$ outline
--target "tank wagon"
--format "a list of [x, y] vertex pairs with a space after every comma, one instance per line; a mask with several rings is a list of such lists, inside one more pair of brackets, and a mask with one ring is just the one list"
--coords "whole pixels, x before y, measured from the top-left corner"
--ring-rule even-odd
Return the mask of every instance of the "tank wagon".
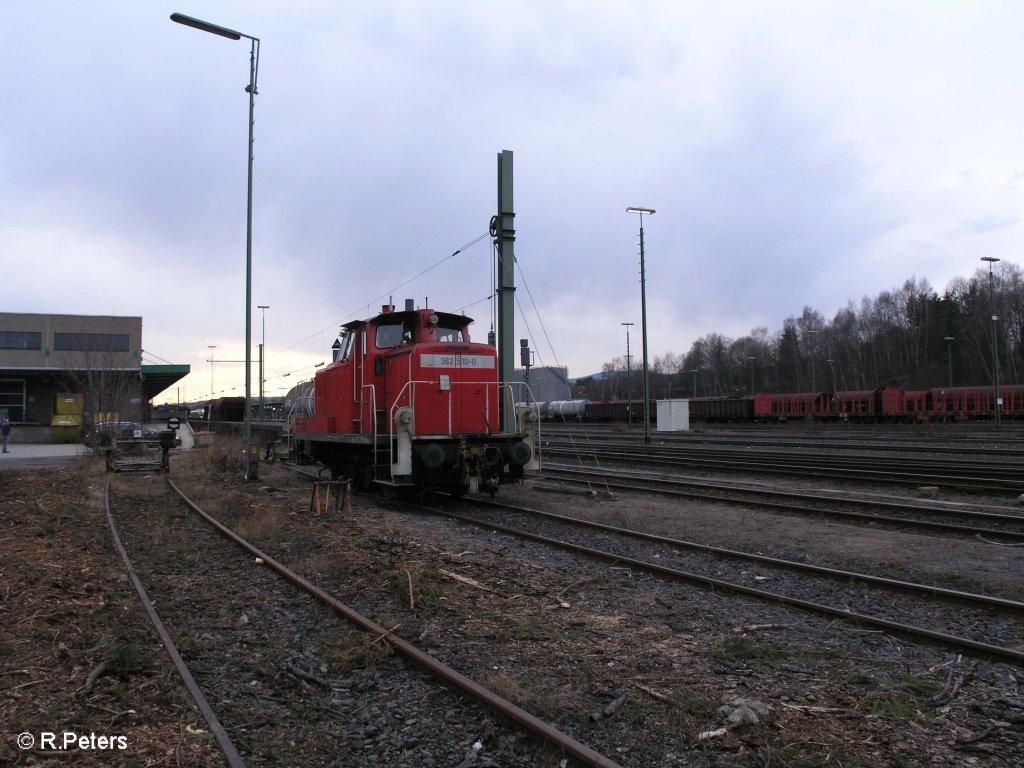
[[456, 493], [481, 490], [495, 491], [500, 481], [522, 478], [527, 470], [539, 469], [536, 434], [538, 414], [532, 406], [515, 404], [532, 398], [514, 396], [512, 384], [500, 382], [495, 348], [470, 341], [470, 317], [425, 309], [414, 309], [410, 300], [402, 312], [387, 304], [375, 318], [344, 324], [331, 364], [317, 372], [311, 388], [293, 390], [285, 399], [293, 423], [291, 430], [298, 460], [317, 460], [329, 468], [333, 478], [349, 477], [358, 487], [375, 483], [386, 487], [435, 488]]

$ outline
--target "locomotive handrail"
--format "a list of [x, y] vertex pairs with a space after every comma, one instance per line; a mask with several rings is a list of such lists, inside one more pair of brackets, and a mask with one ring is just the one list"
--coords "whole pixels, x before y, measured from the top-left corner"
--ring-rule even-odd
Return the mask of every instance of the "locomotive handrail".
[[298, 416], [295, 412], [299, 404], [304, 401], [312, 401], [312, 406], [302, 415], [307, 416], [313, 414], [315, 415], [315, 396], [312, 394], [301, 396], [295, 399], [284, 420], [292, 424]]
[[[415, 401], [416, 385], [439, 386], [439, 380], [410, 380], [405, 382], [395, 397], [389, 410], [388, 419], [388, 431], [389, 463], [393, 466], [395, 462], [396, 434], [394, 428], [397, 412], [400, 408], [407, 407], [415, 408]], [[496, 382], [482, 381], [466, 381], [464, 382], [451, 382], [451, 386], [483, 386], [486, 392], [485, 399], [486, 407], [485, 418], [488, 424], [490, 423], [490, 389]], [[452, 410], [453, 404], [452, 393], [455, 389], [450, 389], [448, 399], [448, 427], [447, 436], [452, 437]], [[399, 405], [401, 401], [406, 395], [408, 389], [408, 405]], [[515, 422], [516, 433], [518, 430], [518, 418]], [[497, 385], [502, 387], [507, 385]]]
[[[471, 381], [467, 382], [451, 382], [451, 386], [484, 386], [486, 393], [485, 400], [486, 406], [485, 419], [490, 425], [490, 387], [497, 385], [500, 390], [505, 390], [499, 396], [507, 395], [508, 399], [507, 406], [512, 414], [513, 434], [521, 434], [523, 429], [516, 406], [514, 387], [521, 387], [528, 396], [528, 400], [521, 401], [528, 403], [536, 402], [531, 389], [526, 382], [509, 382], [499, 383], [487, 381]], [[396, 439], [395, 425], [397, 412], [400, 408], [409, 407], [415, 409], [415, 401], [416, 385], [438, 386], [439, 380], [410, 380], [405, 382], [393, 401], [388, 414], [388, 434], [389, 462], [393, 467], [395, 461]], [[452, 411], [453, 401], [451, 388], [448, 399], [448, 437], [452, 437]], [[399, 405], [406, 393], [409, 389], [407, 405]], [[537, 438], [541, 437], [537, 423]]]
[[[415, 408], [415, 385], [424, 385], [438, 386], [439, 382], [435, 380], [410, 380], [405, 382], [394, 399], [389, 411], [388, 428], [388, 436], [393, 436], [392, 429], [397, 411], [401, 407], [410, 407]], [[488, 392], [487, 400], [489, 405], [489, 389], [495, 382], [477, 381], [470, 382], [451, 382], [451, 386], [483, 386], [487, 388]], [[406, 395], [406, 390], [410, 390], [408, 406], [404, 405], [399, 405], [399, 401]], [[449, 394], [449, 436], [451, 433], [451, 412], [451, 397]]]
[[500, 386], [507, 389], [511, 401], [507, 404], [513, 414], [516, 414], [515, 427], [518, 433], [522, 428], [518, 421], [518, 415], [516, 409], [516, 403], [514, 387], [518, 387], [523, 389], [528, 397], [517, 401], [526, 404], [533, 404], [537, 402], [527, 382], [503, 382]]
[[363, 384], [361, 388], [363, 390], [370, 389], [371, 421], [372, 430], [371, 435], [373, 436], [375, 445], [378, 433], [377, 422], [376, 395], [376, 389], [374, 384]]

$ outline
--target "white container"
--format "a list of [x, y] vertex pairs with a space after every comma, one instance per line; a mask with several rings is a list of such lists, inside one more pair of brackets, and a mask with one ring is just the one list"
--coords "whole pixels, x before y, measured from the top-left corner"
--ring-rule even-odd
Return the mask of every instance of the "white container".
[[657, 432], [666, 432], [689, 431], [689, 401], [685, 399], [675, 399], [671, 400], [657, 400]]

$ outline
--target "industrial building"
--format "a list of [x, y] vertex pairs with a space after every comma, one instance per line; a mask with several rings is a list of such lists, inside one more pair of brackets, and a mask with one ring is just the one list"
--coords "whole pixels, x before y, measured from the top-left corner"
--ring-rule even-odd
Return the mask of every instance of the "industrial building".
[[[538, 366], [527, 369], [516, 369], [513, 373], [513, 382], [524, 383], [528, 385], [534, 401], [539, 402], [545, 402], [571, 399], [572, 393], [568, 380], [568, 372], [566, 367], [542, 367]], [[518, 392], [516, 396], [521, 396]]]
[[188, 374], [189, 365], [142, 365], [142, 317], [0, 313], [0, 418], [6, 416], [15, 425], [19, 442], [77, 442], [84, 425], [111, 420], [143, 421], [147, 416], [150, 400]]

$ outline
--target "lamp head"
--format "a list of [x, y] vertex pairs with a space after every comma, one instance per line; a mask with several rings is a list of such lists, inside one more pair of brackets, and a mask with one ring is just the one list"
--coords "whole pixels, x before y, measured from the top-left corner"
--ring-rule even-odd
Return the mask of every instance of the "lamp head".
[[242, 34], [233, 30], [206, 22], [180, 13], [173, 13], [170, 17], [172, 21], [230, 39], [237, 40], [241, 39]]

